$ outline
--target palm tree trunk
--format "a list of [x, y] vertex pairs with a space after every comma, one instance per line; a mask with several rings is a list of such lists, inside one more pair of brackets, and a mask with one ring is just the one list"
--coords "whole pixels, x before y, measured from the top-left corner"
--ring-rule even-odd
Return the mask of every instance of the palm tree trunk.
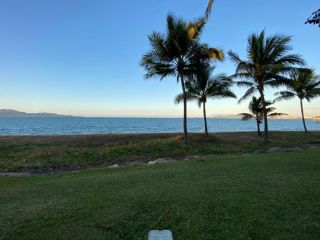
[[257, 125], [258, 135], [261, 136], [260, 123], [259, 119], [258, 121], [259, 117], [258, 119], [258, 114], [256, 114], [256, 121]]
[[268, 133], [268, 127], [267, 110], [265, 101], [264, 94], [262, 90], [260, 90], [261, 99], [263, 107], [264, 126], [264, 141], [266, 144], [269, 140]]
[[185, 83], [183, 77], [184, 76], [180, 76], [181, 85], [182, 87], [183, 97], [184, 113], [183, 125], [184, 131], [184, 143], [186, 144], [188, 143], [188, 139], [187, 124], [187, 101], [186, 94]]
[[304, 114], [303, 103], [302, 99], [300, 97], [300, 103], [302, 118], [303, 124], [305, 132], [307, 133], [308, 131], [306, 126]]
[[206, 102], [203, 102], [203, 112], [204, 118], [205, 132], [206, 137], [208, 137], [208, 129], [207, 124], [206, 109]]
[[257, 122], [258, 131], [258, 135], [261, 136], [260, 123], [261, 122]]

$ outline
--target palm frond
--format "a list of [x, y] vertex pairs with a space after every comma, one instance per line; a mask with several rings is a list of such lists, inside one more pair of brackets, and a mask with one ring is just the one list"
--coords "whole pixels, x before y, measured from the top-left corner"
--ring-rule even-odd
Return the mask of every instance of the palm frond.
[[254, 87], [250, 87], [245, 93], [238, 101], [238, 103], [240, 103], [245, 100], [249, 97], [253, 95], [257, 89]]
[[254, 86], [254, 84], [252, 82], [248, 81], [237, 81], [236, 83], [238, 87], [248, 87], [249, 88]]
[[319, 97], [320, 97], [320, 88], [315, 88], [307, 92], [305, 97], [308, 102], [309, 100], [309, 102], [313, 99]]
[[228, 54], [232, 62], [234, 62], [235, 65], [238, 65], [244, 62], [244, 61], [241, 60], [239, 56], [239, 55], [232, 51], [229, 51]]
[[286, 55], [282, 57], [281, 57], [274, 62], [274, 64], [285, 64], [283, 65], [289, 64], [293, 64], [302, 66], [305, 65], [305, 61], [300, 55], [296, 54], [288, 54], [290, 55]]
[[289, 115], [285, 113], [272, 113], [267, 115], [270, 117], [275, 117], [280, 116]]
[[204, 16], [205, 20], [206, 21], [207, 21], [212, 10], [214, 2], [214, 0], [209, 0], [208, 3], [205, 13], [205, 18]]
[[275, 93], [276, 98], [273, 101], [274, 103], [277, 102], [284, 100], [288, 100], [293, 98], [297, 95], [295, 93], [288, 91], [282, 91]]
[[144, 67], [146, 71], [145, 78], [149, 79], [153, 77], [158, 77], [162, 80], [164, 78], [168, 76], [175, 76], [176, 74], [175, 68], [174, 65], [172, 65], [170, 61], [165, 61], [159, 57], [159, 55], [154, 51], [150, 51], [150, 52], [144, 55], [142, 59], [140, 64]]
[[[187, 101], [193, 101], [198, 100], [198, 97], [193, 95], [188, 92], [186, 92], [186, 97]], [[181, 94], [178, 94], [175, 98], [174, 102], [176, 103], [174, 104], [179, 104], [184, 100], [184, 96], [181, 92]]]
[[244, 121], [252, 119], [255, 117], [251, 114], [247, 113], [239, 113], [241, 114], [237, 114], [242, 118], [240, 119]]

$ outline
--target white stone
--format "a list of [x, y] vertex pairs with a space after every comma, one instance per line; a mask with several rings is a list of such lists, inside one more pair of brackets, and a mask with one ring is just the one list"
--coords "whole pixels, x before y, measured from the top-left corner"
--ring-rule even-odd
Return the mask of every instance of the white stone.
[[284, 149], [280, 147], [273, 147], [275, 148], [271, 148], [267, 151], [270, 152], [280, 152], [284, 151]]
[[161, 231], [157, 230], [153, 230], [149, 232], [148, 236], [148, 240], [173, 240], [172, 232], [169, 230], [163, 230]]
[[18, 172], [8, 173], [4, 173], [0, 172], [0, 177], [22, 177], [31, 176], [31, 174], [27, 172]]
[[153, 161], [149, 161], [148, 163], [149, 165], [162, 164], [171, 163], [176, 162], [176, 160], [171, 158], [159, 158]]
[[118, 164], [114, 164], [108, 167], [109, 168], [118, 168], [120, 166]]

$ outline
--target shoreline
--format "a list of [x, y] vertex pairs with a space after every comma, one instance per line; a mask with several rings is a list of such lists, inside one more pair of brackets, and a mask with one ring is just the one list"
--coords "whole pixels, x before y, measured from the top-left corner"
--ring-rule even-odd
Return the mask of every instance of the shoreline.
[[[69, 116], [65, 115], [67, 116], [0, 116], [0, 120], [7, 119], [62, 119], [71, 118], [69, 119], [78, 118], [82, 118], [87, 119], [85, 118], [91, 119], [89, 118], [104, 119], [182, 119], [183, 121], [183, 117], [177, 116], [178, 117], [170, 116], [117, 116]], [[269, 117], [268, 120], [302, 120], [301, 116], [291, 115], [284, 115], [286, 116], [273, 117]], [[240, 116], [236, 115], [229, 116], [227, 115], [225, 116], [215, 116], [207, 117], [207, 119], [231, 119], [240, 120], [241, 118]], [[305, 120], [315, 120], [319, 119], [319, 115], [316, 115], [312, 116], [305, 116]], [[188, 117], [188, 119], [203, 119], [203, 116], [195, 116], [193, 117]]]
[[[134, 133], [135, 132], [129, 133], [124, 133], [118, 132], [120, 133], [87, 133], [65, 134], [39, 134], [31, 135], [33, 134], [17, 135], [1, 135], [0, 133], [0, 140], [6, 138], [25, 138], [40, 137], [38, 138], [45, 137], [43, 138], [48, 137], [52, 138], [59, 137], [92, 137], [115, 136], [149, 136], [147, 135], [154, 136], [166, 136], [179, 135], [183, 135], [183, 132], [144, 132], [138, 133], [140, 132]], [[223, 131], [219, 132], [209, 132], [209, 135], [221, 135], [242, 134], [252, 134], [257, 132], [255, 131]], [[304, 133], [304, 131], [302, 130], [293, 131], [293, 130], [284, 131], [282, 130], [276, 130], [272, 131], [269, 131], [269, 133]], [[204, 132], [188, 132], [189, 135], [204, 135]], [[318, 130], [310, 130], [307, 132], [314, 133], [320, 133], [320, 129]], [[263, 135], [263, 130], [262, 133]]]

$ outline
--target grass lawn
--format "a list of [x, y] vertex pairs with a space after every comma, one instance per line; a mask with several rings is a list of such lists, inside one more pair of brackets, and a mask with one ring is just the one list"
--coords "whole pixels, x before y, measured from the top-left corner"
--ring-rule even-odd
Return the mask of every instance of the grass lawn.
[[233, 154], [253, 152], [258, 149], [265, 150], [274, 147], [306, 147], [316, 141], [320, 142], [320, 132], [312, 132], [308, 134], [301, 132], [270, 132], [270, 138], [271, 142], [267, 145], [263, 143], [263, 137], [258, 137], [256, 133], [252, 132], [245, 133], [219, 133], [211, 134], [209, 138], [205, 138], [202, 134], [190, 134], [190, 144], [184, 145], [179, 134], [130, 134], [106, 135], [53, 136], [9, 137], [0, 137], [0, 172], [5, 172], [26, 171], [35, 173], [44, 172], [64, 171], [116, 164], [128, 164], [136, 161], [145, 162], [158, 158], [167, 157], [178, 159], [182, 159], [189, 156], [195, 156]]
[[247, 157], [224, 156], [185, 161], [164, 165], [92, 170], [76, 173], [35, 176], [22, 178], [0, 178], [0, 239], [84, 239], [137, 240], [146, 239], [149, 229], [172, 229], [175, 240], [244, 239], [320, 239], [320, 149], [310, 149], [294, 152], [261, 154]]

